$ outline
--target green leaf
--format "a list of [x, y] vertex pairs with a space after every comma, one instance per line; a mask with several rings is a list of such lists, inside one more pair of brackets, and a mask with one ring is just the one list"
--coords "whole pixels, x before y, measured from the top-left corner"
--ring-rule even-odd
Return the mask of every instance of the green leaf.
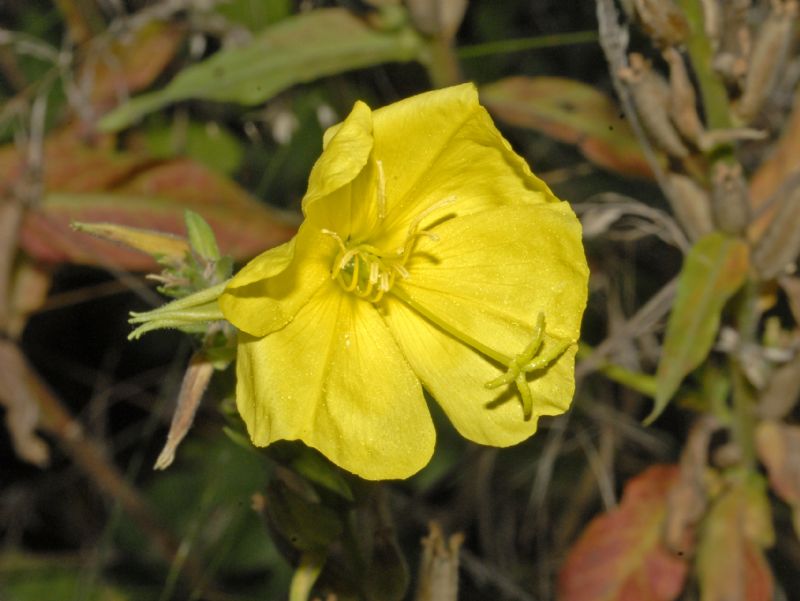
[[188, 236], [191, 248], [199, 255], [208, 261], [218, 261], [221, 257], [214, 233], [208, 223], [197, 213], [190, 210], [185, 210], [184, 217]]
[[168, 126], [162, 124], [148, 128], [143, 134], [148, 154], [157, 158], [169, 159], [186, 156], [220, 173], [229, 175], [235, 173], [241, 165], [244, 154], [243, 146], [231, 132], [219, 124], [214, 122], [204, 123], [195, 122], [183, 123], [176, 122]]
[[388, 62], [413, 60], [420, 55], [421, 40], [410, 28], [379, 32], [344, 9], [334, 8], [316, 10], [284, 20], [264, 30], [247, 45], [220, 51], [207, 60], [185, 69], [163, 89], [136, 97], [105, 116], [100, 123], [101, 129], [108, 131], [124, 128], [139, 118], [172, 103], [192, 98], [253, 105], [258, 104], [293, 85], [311, 81], [321, 77]]
[[722, 310], [727, 301], [742, 285], [746, 277], [749, 265], [748, 247], [745, 241], [714, 231], [698, 241], [687, 256], [679, 278], [677, 296], [667, 327], [661, 359], [656, 374], [658, 387], [653, 410], [645, 420], [645, 424], [652, 423], [664, 409], [678, 388], [683, 378], [706, 358], [714, 342], [718, 329]]

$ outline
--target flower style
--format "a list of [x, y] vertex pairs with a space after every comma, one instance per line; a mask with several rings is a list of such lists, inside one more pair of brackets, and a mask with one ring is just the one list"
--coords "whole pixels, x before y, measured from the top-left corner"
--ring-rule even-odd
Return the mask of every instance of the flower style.
[[463, 436], [482, 445], [510, 446], [534, 434], [539, 416], [559, 414], [568, 408], [574, 391], [574, 359], [587, 292], [588, 270], [583, 252], [579, 222], [567, 203], [559, 201], [499, 134], [470, 84], [425, 93], [374, 111], [359, 101], [344, 122], [326, 132], [323, 153], [313, 168], [302, 206], [305, 219], [294, 239], [255, 258], [233, 278], [218, 301], [225, 318], [238, 327], [237, 406], [255, 444], [263, 446], [280, 439], [301, 440], [342, 467], [366, 479], [406, 478], [425, 466], [433, 453], [435, 433], [422, 388], [428, 390]]

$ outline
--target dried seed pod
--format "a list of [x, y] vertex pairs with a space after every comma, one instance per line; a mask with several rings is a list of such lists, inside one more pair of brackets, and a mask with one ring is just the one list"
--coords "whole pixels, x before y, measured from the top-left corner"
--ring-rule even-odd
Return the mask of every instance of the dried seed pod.
[[737, 163], [727, 163], [719, 161], [712, 167], [712, 184], [711, 207], [714, 222], [718, 229], [724, 232], [734, 234], [741, 234], [748, 227], [750, 220], [750, 202], [747, 182], [744, 177], [741, 165]]
[[668, 173], [667, 177], [669, 188], [667, 195], [675, 216], [691, 240], [695, 241], [713, 230], [713, 226], [709, 194], [692, 179], [684, 175], [676, 173]]
[[669, 117], [670, 91], [669, 85], [664, 78], [652, 70], [650, 63], [641, 54], [632, 53], [629, 58], [629, 67], [619, 73], [619, 77], [628, 84], [637, 113], [645, 129], [657, 146], [673, 156], [679, 158], [684, 158], [690, 154]]
[[698, 115], [695, 89], [689, 77], [685, 64], [681, 55], [678, 51], [671, 47], [662, 53], [670, 68], [670, 117], [682, 136], [693, 143], [698, 144], [700, 139], [705, 135], [704, 127]]
[[762, 279], [769, 280], [781, 274], [794, 262], [800, 253], [800, 181], [795, 181], [793, 185], [781, 196], [779, 205], [772, 220], [761, 237], [755, 244], [753, 255], [753, 263]]
[[[714, 69], [729, 83], [738, 85], [747, 71], [748, 59], [751, 49], [751, 42], [747, 19], [750, 6], [750, 0], [727, 0], [721, 3], [721, 19], [720, 36], [718, 46], [714, 49], [716, 54], [713, 60]], [[716, 2], [720, 0], [710, 0]]]
[[751, 121], [758, 113], [774, 88], [786, 59], [793, 35], [795, 23], [798, 13], [798, 4], [796, 0], [775, 0], [770, 14], [759, 30], [749, 62], [742, 95], [735, 109], [738, 116], [745, 122]]
[[713, 51], [716, 52], [719, 47], [723, 29], [723, 15], [722, 8], [718, 0], [701, 0], [701, 5], [703, 13], [703, 21], [704, 31], [711, 45]]
[[685, 17], [673, 0], [633, 0], [636, 14], [643, 28], [656, 43], [663, 46], [672, 46], [679, 45], [686, 41], [690, 32], [689, 25]]

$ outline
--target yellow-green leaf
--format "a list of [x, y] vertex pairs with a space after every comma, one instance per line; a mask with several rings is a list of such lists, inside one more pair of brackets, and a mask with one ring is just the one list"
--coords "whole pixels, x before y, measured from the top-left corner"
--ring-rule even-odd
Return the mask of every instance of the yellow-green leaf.
[[317, 9], [285, 20], [264, 30], [245, 46], [222, 50], [207, 60], [185, 69], [163, 89], [136, 97], [105, 116], [99, 125], [105, 130], [117, 130], [127, 126], [139, 118], [172, 103], [191, 98], [255, 105], [261, 103], [288, 87], [329, 75], [388, 62], [414, 60], [420, 53], [421, 41], [411, 29], [378, 31], [344, 9]]
[[748, 248], [745, 241], [714, 231], [698, 241], [687, 256], [679, 278], [677, 296], [667, 327], [661, 359], [656, 374], [658, 388], [655, 400], [655, 406], [644, 422], [649, 424], [658, 417], [675, 393], [684, 377], [704, 360], [712, 347], [719, 326], [722, 309], [729, 298], [738, 290], [745, 280], [749, 264]]

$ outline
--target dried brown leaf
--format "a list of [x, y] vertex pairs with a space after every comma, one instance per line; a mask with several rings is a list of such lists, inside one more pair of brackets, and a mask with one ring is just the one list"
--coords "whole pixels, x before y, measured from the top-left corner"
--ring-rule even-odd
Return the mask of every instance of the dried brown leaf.
[[795, 324], [800, 325], [800, 277], [794, 276], [786, 276], [779, 278], [778, 282], [786, 295]]
[[458, 585], [459, 551], [464, 538], [462, 534], [455, 534], [446, 539], [438, 523], [432, 522], [429, 526], [429, 535], [422, 540], [423, 551], [420, 562], [418, 587], [415, 596], [415, 601], [456, 601], [458, 597]]
[[46, 444], [35, 432], [39, 424], [40, 415], [39, 406], [34, 393], [29, 387], [25, 377], [27, 370], [24, 357], [15, 343], [6, 339], [0, 339], [0, 405], [5, 406], [5, 423], [18, 458], [43, 468], [49, 461], [49, 450]]
[[772, 420], [767, 420], [760, 423], [756, 430], [756, 443], [759, 457], [767, 469], [770, 484], [775, 493], [788, 504], [800, 508], [800, 427], [788, 425]]
[[214, 370], [213, 364], [201, 350], [192, 356], [184, 376], [178, 397], [175, 411], [171, 422], [166, 444], [159, 455], [153, 469], [163, 470], [171, 465], [175, 456], [175, 451], [190, 429], [195, 415]]

